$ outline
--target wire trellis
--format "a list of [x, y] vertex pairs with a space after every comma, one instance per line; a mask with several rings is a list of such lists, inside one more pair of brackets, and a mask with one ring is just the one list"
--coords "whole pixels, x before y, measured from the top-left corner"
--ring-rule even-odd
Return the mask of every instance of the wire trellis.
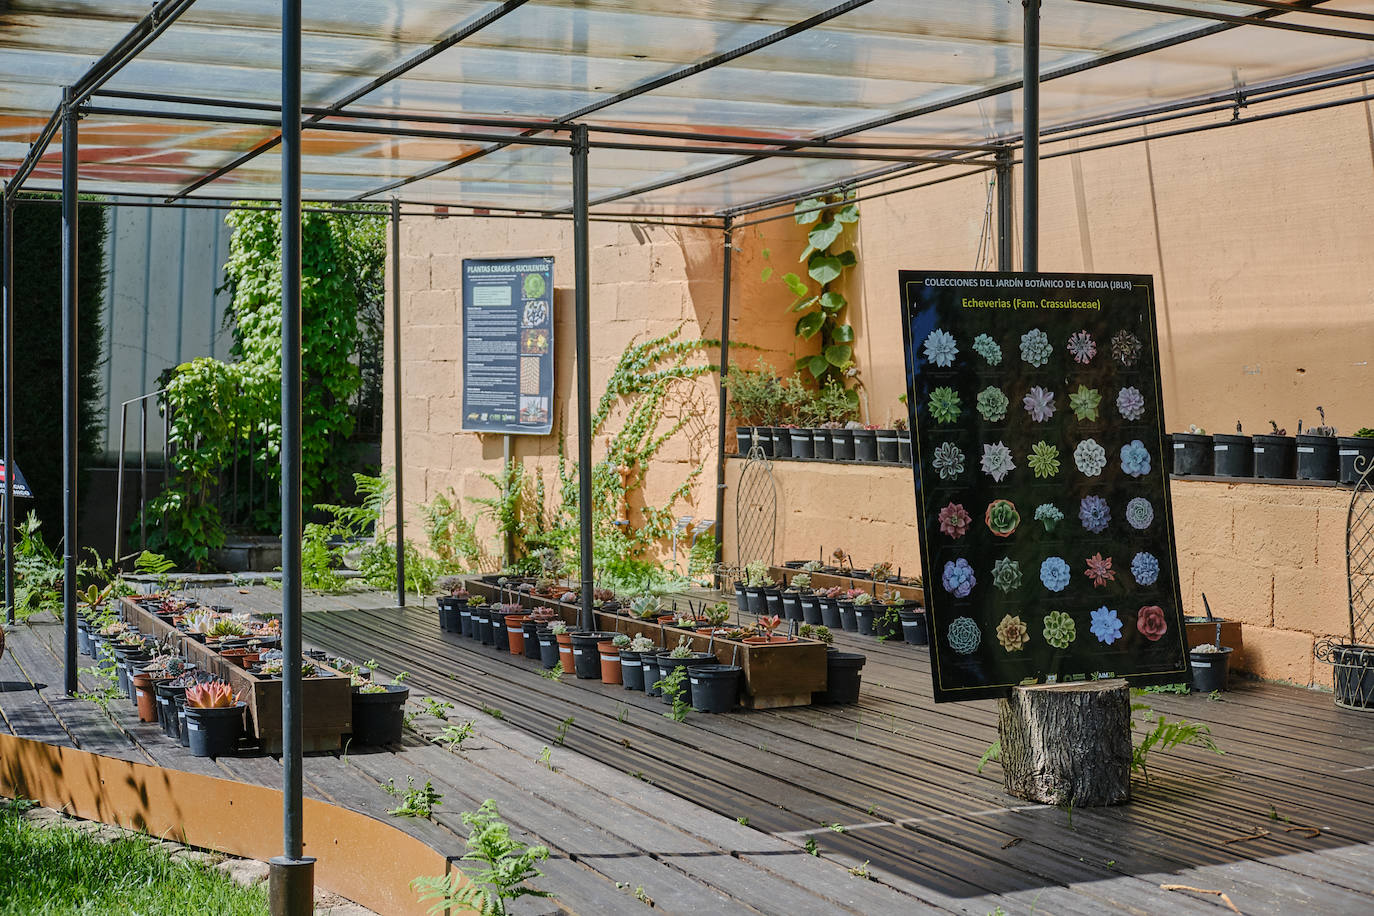
[[1314, 647], [1315, 658], [1333, 666], [1336, 705], [1355, 709], [1374, 710], [1374, 463], [1361, 454], [1355, 457], [1357, 480], [1350, 502], [1347, 517], [1346, 548], [1350, 629], [1348, 643], [1332, 638], [1319, 640]]
[[736, 491], [737, 566], [743, 568], [751, 562], [760, 561], [772, 565], [775, 549], [777, 510], [777, 494], [771, 463], [759, 445], [755, 444], [749, 451]]

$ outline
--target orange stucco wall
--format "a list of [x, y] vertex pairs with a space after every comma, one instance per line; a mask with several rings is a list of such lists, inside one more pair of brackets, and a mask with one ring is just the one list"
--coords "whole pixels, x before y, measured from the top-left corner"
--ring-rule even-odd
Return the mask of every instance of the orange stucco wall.
[[[1167, 423], [1174, 430], [1195, 423], [1213, 431], [1266, 429], [1270, 417], [1292, 432], [1299, 418], [1314, 424], [1319, 403], [1343, 433], [1374, 424], [1368, 409], [1374, 322], [1369, 318], [1374, 291], [1374, 117], [1366, 103], [1255, 124], [1045, 160], [1042, 164], [1041, 269], [1144, 273], [1156, 277]], [[463, 257], [555, 255], [557, 418], [569, 456], [573, 447], [570, 224], [529, 220], [416, 218], [402, 223], [403, 366], [406, 498], [411, 506], [451, 487], [460, 498], [492, 492], [479, 473], [500, 467], [501, 438], [460, 431], [460, 262]], [[1329, 672], [1311, 667], [1311, 634], [1339, 633], [1344, 571], [1331, 566], [1336, 493], [1302, 490], [1203, 489], [1190, 482], [1176, 492], [1185, 589], [1206, 589], [1227, 614], [1247, 620], [1246, 649], [1259, 673], [1300, 683], [1329, 682]], [[852, 238], [861, 262], [846, 284], [868, 417], [882, 424], [905, 409], [895, 273], [901, 268], [979, 269], [980, 239], [990, 246], [988, 174], [865, 201]], [[591, 238], [594, 398], [629, 341], [684, 325], [685, 335], [719, 335], [721, 238], [707, 230], [594, 223]], [[899, 552], [914, 512], [909, 482], [874, 473], [812, 467], [793, 490], [777, 536], [802, 556], [849, 538], [857, 555], [879, 557], [887, 544], [899, 564], [915, 566]], [[804, 231], [788, 218], [736, 232], [731, 337], [759, 346], [757, 351], [732, 350], [734, 359], [766, 358], [780, 370], [814, 348], [793, 339], [790, 292], [778, 281], [761, 282], [763, 267], [789, 271], [804, 245]], [[682, 408], [702, 414], [687, 437], [669, 447], [649, 474], [645, 497], [659, 502], [697, 463], [707, 470], [677, 515], [713, 516], [714, 380], [704, 380]], [[516, 452], [551, 478], [559, 439], [519, 439]], [[1248, 567], [1246, 577], [1235, 577], [1235, 554], [1218, 548], [1218, 513], [1227, 513]], [[1254, 532], [1286, 527], [1295, 514], [1304, 518], [1292, 535], [1256, 542]], [[382, 461], [393, 463], [388, 409]], [[1356, 85], [1329, 95], [1364, 92]]]

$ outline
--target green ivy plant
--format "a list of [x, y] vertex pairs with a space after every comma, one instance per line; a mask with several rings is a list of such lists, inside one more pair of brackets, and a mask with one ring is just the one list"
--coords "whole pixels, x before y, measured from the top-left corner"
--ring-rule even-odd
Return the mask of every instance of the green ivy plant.
[[[841, 383], [853, 362], [854, 328], [845, 319], [849, 300], [836, 288], [846, 272], [857, 263], [857, 256], [846, 240], [846, 228], [858, 222], [860, 210], [848, 192], [801, 200], [794, 206], [794, 219], [798, 225], [810, 226], [806, 246], [799, 259], [806, 267], [805, 278], [793, 272], [784, 273], [780, 278], [796, 298], [787, 311], [798, 314], [795, 335], [805, 341], [819, 340], [819, 353], [798, 358], [795, 364], [798, 370], [807, 372], [820, 386], [832, 381]], [[762, 279], [766, 282], [773, 276], [773, 267], [764, 267]]]

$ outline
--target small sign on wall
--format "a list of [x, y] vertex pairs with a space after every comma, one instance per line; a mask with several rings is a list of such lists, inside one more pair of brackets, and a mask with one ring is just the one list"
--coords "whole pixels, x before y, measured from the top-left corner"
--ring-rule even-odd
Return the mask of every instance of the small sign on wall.
[[463, 429], [471, 431], [545, 435], [551, 432], [554, 385], [553, 342], [553, 257], [463, 260]]
[[920, 540], [936, 701], [1003, 697], [1015, 686], [1125, 677], [1139, 683], [1187, 682], [1189, 673], [1171, 515], [1152, 282], [1149, 276], [901, 271], [899, 275]]

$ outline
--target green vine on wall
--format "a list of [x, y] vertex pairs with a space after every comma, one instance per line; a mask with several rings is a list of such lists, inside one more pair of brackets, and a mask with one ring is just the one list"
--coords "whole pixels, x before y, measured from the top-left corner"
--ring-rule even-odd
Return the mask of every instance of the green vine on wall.
[[[836, 288], [847, 271], [855, 266], [858, 258], [846, 239], [846, 228], [858, 223], [859, 210], [850, 193], [836, 193], [798, 202], [794, 208], [794, 218], [797, 225], [810, 226], [806, 246], [798, 260], [806, 265], [806, 278], [791, 272], [783, 274], [781, 280], [796, 298], [787, 311], [799, 314], [794, 329], [797, 337], [810, 342], [819, 337], [820, 353], [797, 358], [796, 369], [807, 372], [822, 387], [828, 382], [842, 383], [853, 362], [854, 328], [845, 318], [849, 300]], [[765, 283], [774, 275], [773, 267], [763, 268], [762, 278]]]

